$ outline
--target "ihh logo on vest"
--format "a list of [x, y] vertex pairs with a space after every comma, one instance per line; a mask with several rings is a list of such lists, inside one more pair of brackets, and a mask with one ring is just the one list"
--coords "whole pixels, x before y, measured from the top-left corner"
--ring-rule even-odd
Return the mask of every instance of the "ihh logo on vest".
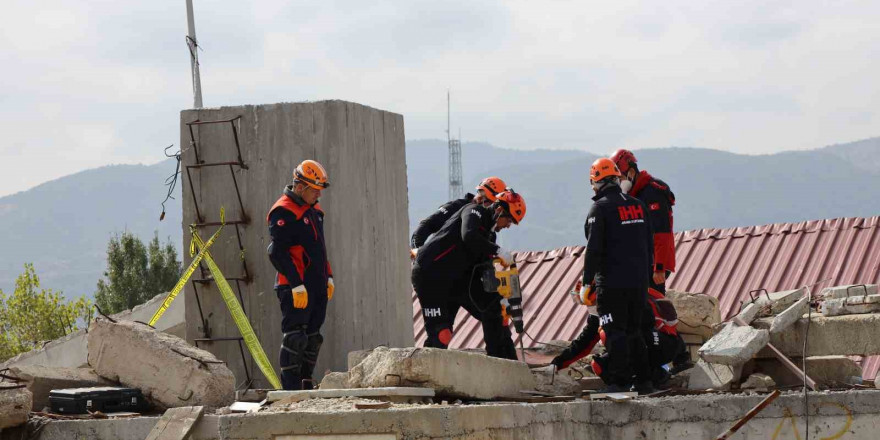
[[600, 326], [604, 326], [609, 323], [613, 322], [613, 319], [611, 314], [608, 314], [600, 316]]
[[424, 317], [429, 318], [436, 317], [440, 317], [442, 313], [440, 308], [430, 308], [428, 309], [424, 309], [423, 312]]

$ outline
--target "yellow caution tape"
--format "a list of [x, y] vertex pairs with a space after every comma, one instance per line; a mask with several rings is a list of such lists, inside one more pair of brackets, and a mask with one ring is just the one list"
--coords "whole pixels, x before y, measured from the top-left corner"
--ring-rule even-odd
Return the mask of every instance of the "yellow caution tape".
[[231, 314], [253, 358], [264, 375], [271, 385], [277, 389], [281, 389], [281, 384], [247, 318], [231, 288], [216, 263], [207, 249], [210, 244], [205, 244], [200, 237], [194, 227], [191, 227], [194, 243], [204, 254], [204, 259]]
[[[215, 241], [219, 235], [225, 223], [225, 214], [223, 208], [221, 208], [221, 226], [209, 239], [205, 246], [201, 248], [172, 290], [169, 292], [161, 305], [156, 311], [149, 321], [149, 326], [155, 326], [156, 323], [167, 310], [178, 295], [182, 290], [192, 275], [194, 271], [204, 257], [208, 249]], [[190, 242], [190, 256], [192, 257], [195, 252], [194, 241]]]

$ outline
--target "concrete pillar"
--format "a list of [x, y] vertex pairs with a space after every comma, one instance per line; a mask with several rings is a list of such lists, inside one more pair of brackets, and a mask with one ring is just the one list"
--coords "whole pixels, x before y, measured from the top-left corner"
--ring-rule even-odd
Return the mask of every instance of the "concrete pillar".
[[[265, 254], [269, 241], [266, 214], [290, 181], [294, 167], [304, 159], [316, 159], [328, 170], [331, 187], [323, 193], [321, 204], [325, 213], [325, 232], [336, 288], [322, 331], [325, 340], [315, 372], [318, 380], [326, 369], [345, 370], [347, 352], [380, 345], [403, 346], [413, 345], [411, 290], [409, 280], [408, 235], [408, 207], [403, 116], [344, 101], [325, 101], [310, 103], [290, 103], [228, 107], [181, 111], [184, 243], [190, 243], [188, 225], [196, 222], [196, 202], [204, 222], [218, 222], [220, 206], [225, 207], [227, 220], [246, 220], [239, 228], [244, 251], [240, 253], [235, 227], [228, 224], [211, 252], [226, 277], [243, 277], [242, 254], [251, 280], [240, 283], [244, 309], [274, 368], [278, 370], [278, 351], [281, 344], [279, 304], [273, 289], [275, 271]], [[242, 159], [247, 169], [233, 165], [245, 211], [241, 210], [228, 166], [192, 168], [187, 175], [186, 165], [196, 165], [196, 149], [191, 143], [188, 122], [237, 119], [237, 127]], [[240, 335], [213, 282], [195, 285], [199, 292], [198, 303], [191, 282], [186, 289], [186, 335], [190, 344], [203, 337], [236, 337]], [[238, 161], [231, 123], [192, 125], [200, 161], [209, 163]], [[238, 342], [201, 342], [197, 344], [227, 362], [240, 383], [245, 379]], [[244, 354], [255, 387], [269, 387], [248, 353]], [[217, 227], [200, 228], [205, 240]], [[207, 328], [199, 321], [202, 315], [207, 322]], [[229, 282], [237, 294], [236, 282]], [[194, 278], [202, 277], [197, 269]]]

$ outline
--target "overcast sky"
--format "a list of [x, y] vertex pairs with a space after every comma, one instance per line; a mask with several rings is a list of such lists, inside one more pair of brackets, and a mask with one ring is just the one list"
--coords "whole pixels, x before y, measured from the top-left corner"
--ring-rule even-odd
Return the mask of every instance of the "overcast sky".
[[[235, 1], [195, 0], [205, 106], [330, 99], [344, 99], [404, 114], [407, 139], [445, 138], [447, 87], [453, 95], [453, 131], [461, 127], [464, 140], [480, 140], [511, 148], [577, 148], [599, 153], [622, 147], [695, 146], [753, 154], [812, 148], [880, 135], [880, 25], [880, 1], [603, 1], [345, 1]], [[192, 105], [184, 0], [133, 1], [4, 0], [0, 31], [0, 196], [74, 172], [111, 163], [152, 163], [161, 159], [163, 146], [178, 142], [178, 111]]]

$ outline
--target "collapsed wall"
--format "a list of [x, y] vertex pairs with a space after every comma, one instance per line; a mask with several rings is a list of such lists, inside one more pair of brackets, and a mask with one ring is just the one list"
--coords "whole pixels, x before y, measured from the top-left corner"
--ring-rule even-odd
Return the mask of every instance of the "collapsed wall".
[[[409, 284], [407, 188], [403, 116], [344, 101], [307, 102], [227, 107], [181, 111], [184, 244], [190, 241], [188, 224], [201, 223], [199, 230], [205, 240], [216, 230], [221, 207], [225, 208], [227, 225], [211, 252], [242, 304], [253, 328], [277, 372], [278, 368], [278, 348], [281, 344], [280, 309], [273, 287], [275, 272], [265, 253], [269, 242], [266, 214], [291, 179], [293, 168], [304, 159], [316, 159], [327, 169], [331, 185], [322, 196], [328, 252], [333, 268], [336, 293], [329, 305], [323, 331], [324, 343], [315, 372], [318, 380], [325, 369], [344, 370], [347, 352], [379, 345], [413, 346], [412, 315]], [[245, 349], [245, 366], [237, 340], [205, 340], [238, 337], [240, 333], [208, 273], [197, 270], [186, 288], [186, 340], [209, 351], [226, 362], [240, 384], [248, 374], [257, 381], [251, 387], [270, 387]], [[185, 254], [184, 265], [192, 260]]]

